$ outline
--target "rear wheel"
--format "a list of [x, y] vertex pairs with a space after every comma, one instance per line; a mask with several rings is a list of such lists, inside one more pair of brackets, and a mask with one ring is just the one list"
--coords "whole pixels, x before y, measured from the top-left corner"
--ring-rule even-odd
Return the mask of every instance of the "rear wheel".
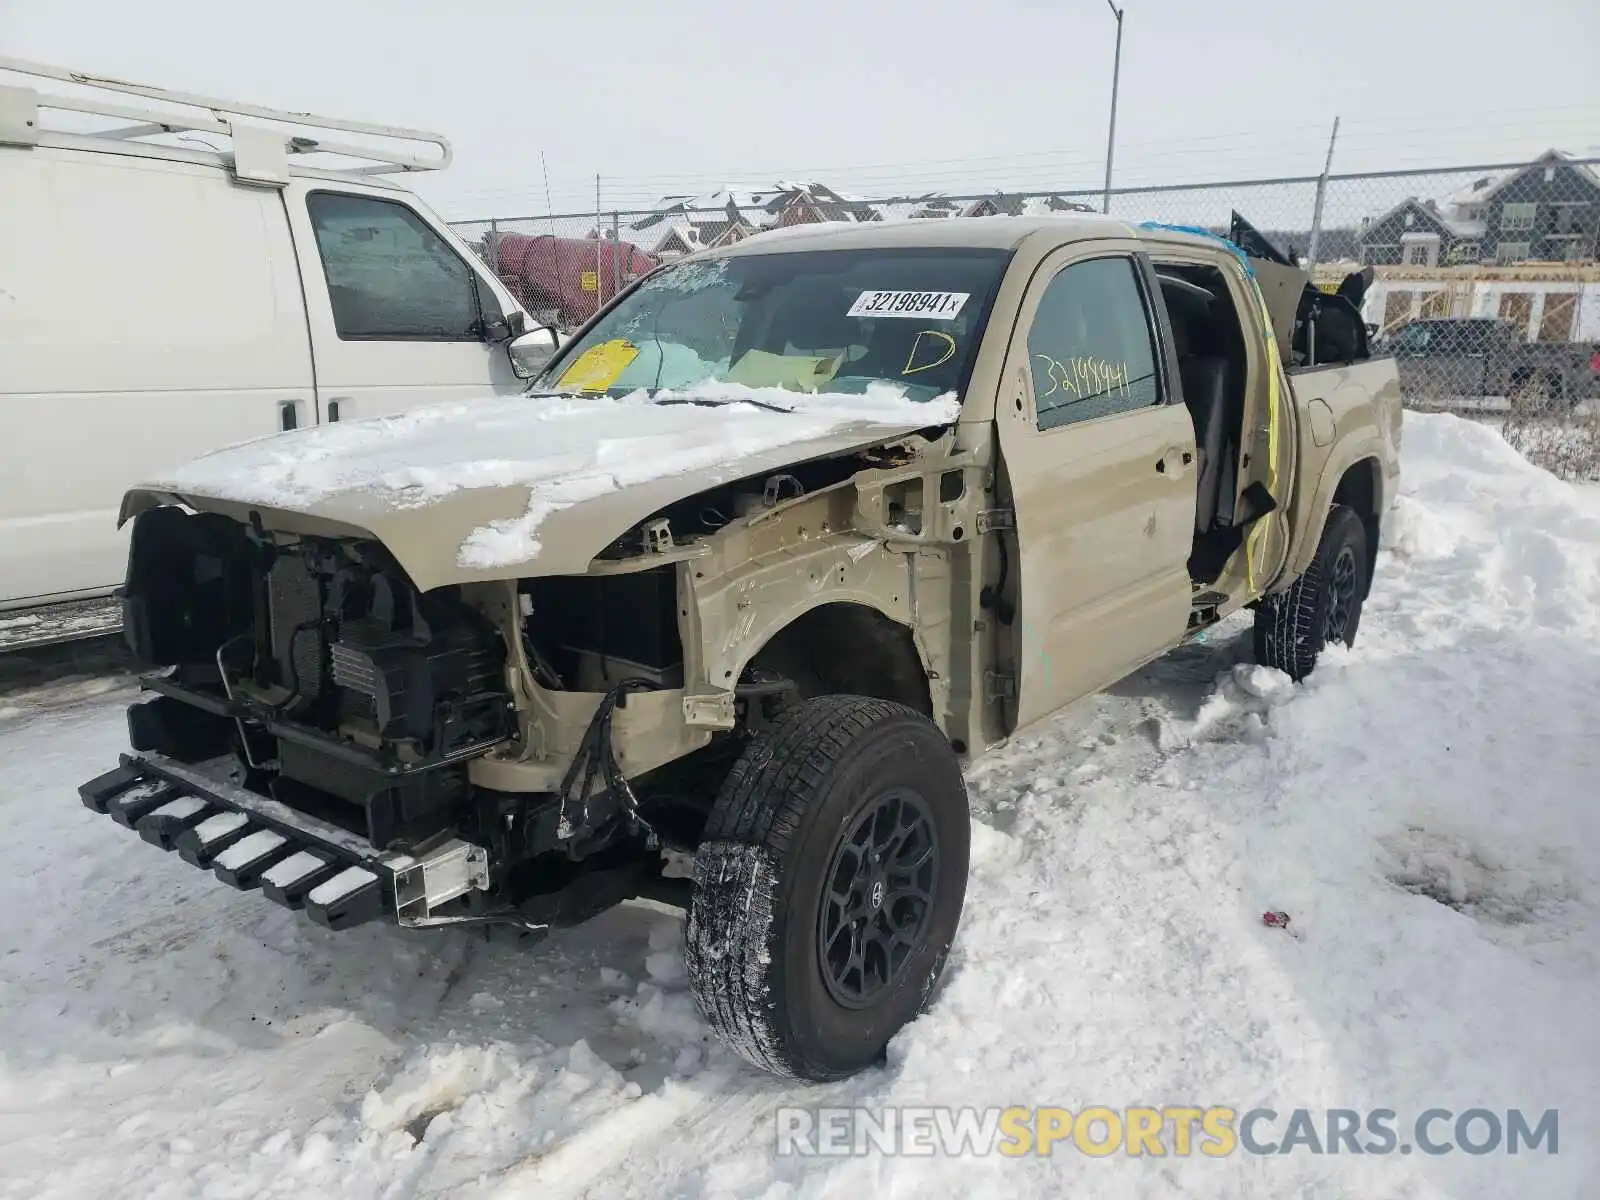
[[958, 925], [965, 892], [970, 834], [965, 786], [957, 759], [943, 735], [925, 717], [897, 703], [855, 696], [827, 696], [796, 704], [753, 740], [721, 789], [696, 857], [685, 949], [692, 989], [703, 1016], [743, 1057], [766, 1070], [810, 1080], [839, 1079], [880, 1061], [888, 1040], [921, 1010], [940, 975]]
[[1331, 509], [1314, 559], [1303, 575], [1282, 593], [1265, 598], [1256, 610], [1254, 637], [1257, 662], [1282, 670], [1298, 681], [1312, 672], [1323, 646], [1334, 642], [1353, 645], [1368, 584], [1367, 530], [1356, 511], [1343, 505]]

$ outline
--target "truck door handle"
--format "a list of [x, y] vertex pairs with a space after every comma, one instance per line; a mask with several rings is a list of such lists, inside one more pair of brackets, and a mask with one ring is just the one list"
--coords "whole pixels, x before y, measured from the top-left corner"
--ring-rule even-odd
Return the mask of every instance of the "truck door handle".
[[340, 420], [341, 414], [341, 407], [345, 400], [344, 398], [330, 399], [327, 403], [327, 408], [328, 420], [331, 422], [336, 422]]
[[297, 428], [299, 424], [299, 412], [300, 400], [286, 400], [279, 403], [280, 430], [287, 431]]

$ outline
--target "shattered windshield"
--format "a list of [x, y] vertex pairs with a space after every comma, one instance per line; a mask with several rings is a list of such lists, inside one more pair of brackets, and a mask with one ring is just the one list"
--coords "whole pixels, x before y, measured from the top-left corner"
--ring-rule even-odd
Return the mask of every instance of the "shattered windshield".
[[923, 401], [964, 389], [1009, 250], [922, 247], [742, 254], [669, 266], [652, 275], [564, 351], [539, 381], [536, 391], [623, 395], [639, 389], [678, 391], [708, 382], [856, 395], [883, 381], [903, 388], [908, 399]]

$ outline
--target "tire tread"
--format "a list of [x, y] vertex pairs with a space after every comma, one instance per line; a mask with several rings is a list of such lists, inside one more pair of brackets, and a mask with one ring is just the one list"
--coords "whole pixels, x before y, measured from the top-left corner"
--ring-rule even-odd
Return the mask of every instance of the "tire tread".
[[[1354, 509], [1338, 504], [1328, 514], [1316, 553], [1306, 571], [1282, 592], [1266, 597], [1256, 610], [1254, 634], [1256, 662], [1282, 670], [1297, 682], [1312, 673], [1321, 650], [1321, 621], [1325, 595], [1325, 580], [1342, 542], [1359, 534], [1362, 551], [1357, 554], [1358, 571], [1365, 571], [1366, 557], [1364, 551], [1366, 531]], [[1357, 589], [1358, 600], [1366, 585], [1362, 580]]]
[[695, 893], [684, 945], [693, 995], [706, 1021], [749, 1062], [775, 1074], [811, 1080], [841, 1077], [845, 1073], [798, 1059], [781, 1033], [768, 968], [779, 951], [780, 933], [773, 919], [783, 868], [803, 831], [808, 812], [826, 786], [836, 763], [869, 732], [902, 719], [926, 725], [926, 718], [902, 704], [853, 694], [814, 698], [783, 713], [769, 730], [757, 735], [729, 773], [714, 803], [694, 865]]

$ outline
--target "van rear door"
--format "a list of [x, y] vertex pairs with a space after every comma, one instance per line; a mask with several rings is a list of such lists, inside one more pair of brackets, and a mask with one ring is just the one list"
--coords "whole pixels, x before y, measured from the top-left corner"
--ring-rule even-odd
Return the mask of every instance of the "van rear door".
[[514, 374], [505, 346], [504, 316], [516, 305], [473, 255], [406, 193], [296, 177], [284, 192], [297, 247], [315, 356], [318, 398], [322, 421], [347, 420], [396, 412], [424, 404], [465, 400], [520, 391], [526, 383]]
[[127, 486], [162, 475], [205, 451], [315, 420], [311, 354], [294, 253], [282, 200], [277, 192], [240, 185], [216, 165], [44, 145], [0, 148], [0, 557], [0, 607], [104, 594], [122, 582], [126, 537], [117, 527], [117, 508]]

